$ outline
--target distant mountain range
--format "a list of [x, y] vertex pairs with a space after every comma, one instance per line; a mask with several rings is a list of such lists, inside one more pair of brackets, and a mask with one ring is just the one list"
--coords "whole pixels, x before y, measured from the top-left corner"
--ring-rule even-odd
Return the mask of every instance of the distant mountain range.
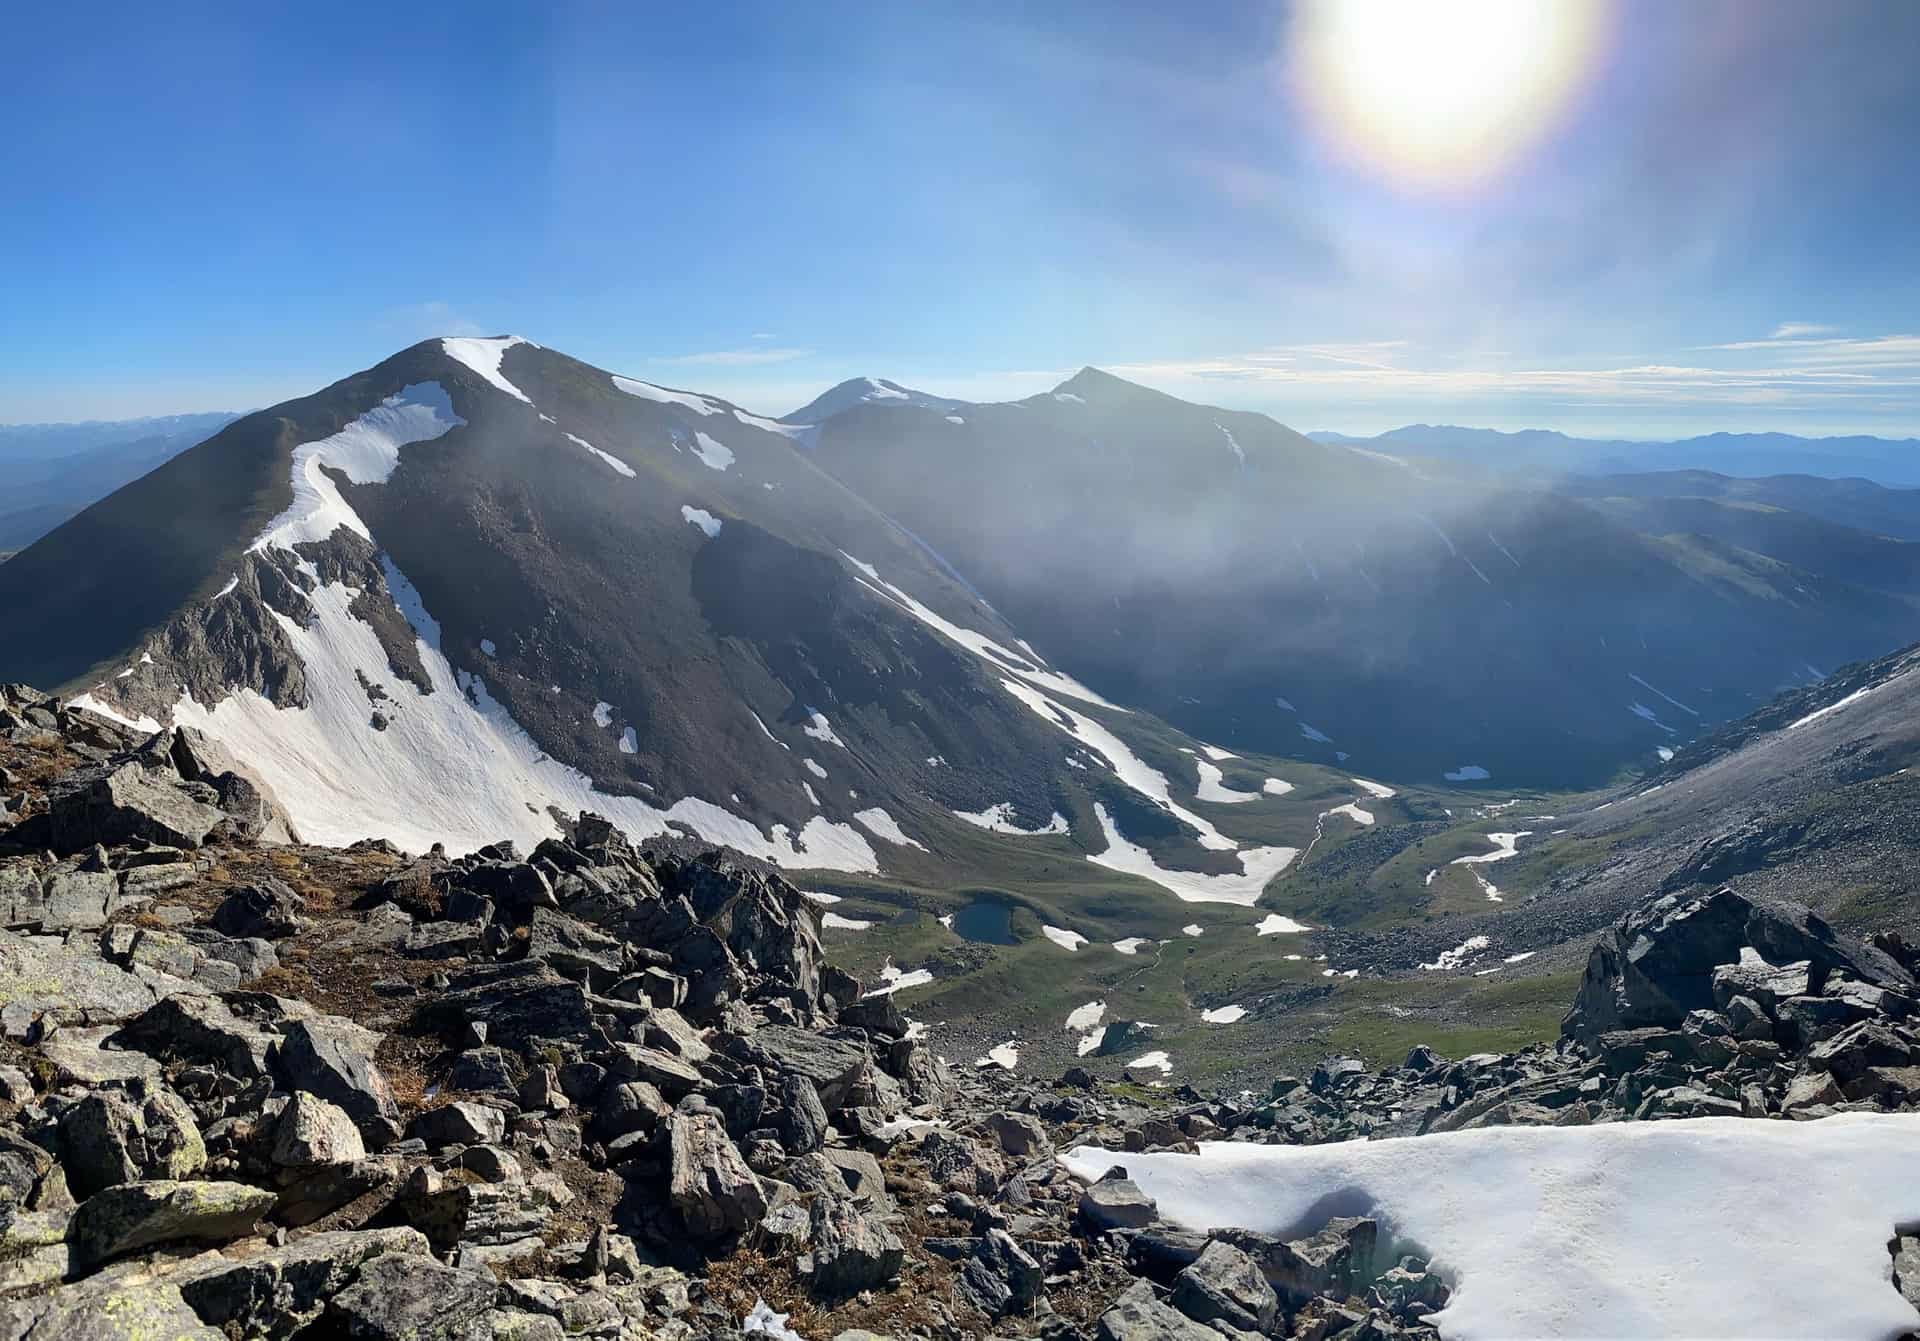
[[1191, 404], [1091, 369], [1024, 401], [974, 405], [862, 378], [775, 422], [708, 395], [622, 378], [522, 339], [427, 341], [311, 396], [242, 418], [79, 514], [0, 567], [0, 677], [63, 688], [130, 720], [185, 721], [224, 738], [267, 771], [306, 831], [343, 840], [378, 833], [415, 847], [549, 833], [553, 810], [601, 809], [642, 835], [679, 828], [788, 866], [895, 872], [951, 867], [967, 845], [1061, 834], [1086, 860], [1199, 898], [1251, 899], [1289, 854], [1254, 812], [1260, 777], [1221, 781], [1229, 750], [1405, 779], [1571, 786], [1642, 766], [1778, 691], [1913, 639], [1920, 574], [1905, 540], [1830, 518], [1861, 509], [1898, 521], [1906, 504], [1881, 492], [1782, 483], [1760, 501], [1694, 478], [1552, 487], [1427, 470], [1389, 453], [1313, 441], [1266, 417]]
[[1414, 424], [1368, 438], [1323, 431], [1308, 434], [1317, 441], [1363, 447], [1506, 472], [1533, 471], [1561, 474], [1606, 474], [1700, 469], [1740, 477], [1804, 474], [1832, 478], [1858, 477], [1892, 486], [1920, 486], [1920, 440], [1853, 436], [1809, 438], [1779, 433], [1717, 433], [1667, 442], [1579, 439], [1551, 430], [1530, 429], [1513, 432], [1464, 427]]
[[211, 435], [238, 416], [217, 412], [106, 422], [0, 426], [0, 477], [6, 486], [0, 497], [0, 553], [20, 549], [95, 501]]

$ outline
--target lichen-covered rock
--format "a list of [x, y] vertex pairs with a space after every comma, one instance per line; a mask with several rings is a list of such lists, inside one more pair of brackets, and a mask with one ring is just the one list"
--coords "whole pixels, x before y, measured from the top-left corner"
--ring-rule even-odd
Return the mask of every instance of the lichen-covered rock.
[[275, 1193], [234, 1182], [190, 1181], [149, 1181], [120, 1184], [93, 1195], [74, 1214], [69, 1235], [77, 1264], [90, 1268], [149, 1246], [177, 1242], [221, 1243], [250, 1234], [258, 1218], [274, 1204]]

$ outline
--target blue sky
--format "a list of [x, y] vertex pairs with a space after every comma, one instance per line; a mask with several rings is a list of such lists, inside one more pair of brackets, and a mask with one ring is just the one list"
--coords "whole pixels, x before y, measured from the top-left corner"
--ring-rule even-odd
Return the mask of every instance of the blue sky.
[[[1301, 75], [1302, 14], [1283, 3], [1184, 5], [1055, 2], [1044, 5], [845, 4], [31, 7], [12, 17], [0, 156], [0, 423], [255, 406], [306, 393], [430, 334], [513, 332], [621, 371], [782, 413], [841, 377], [870, 373], [969, 398], [1030, 394], [1090, 362], [1195, 399], [1266, 411], [1297, 427], [1372, 431], [1415, 420], [1646, 436], [1725, 429], [1920, 433], [1920, 4], [1596, 0], [1591, 41], [1523, 146], [1492, 168], [1438, 183], [1369, 161], [1317, 112]], [[1436, 50], [1415, 85], [1482, 57]]]

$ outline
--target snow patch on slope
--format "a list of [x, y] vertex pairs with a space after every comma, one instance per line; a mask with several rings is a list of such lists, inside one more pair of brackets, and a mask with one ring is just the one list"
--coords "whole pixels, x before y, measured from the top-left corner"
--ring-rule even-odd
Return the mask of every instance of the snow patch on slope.
[[564, 434], [571, 441], [597, 457], [619, 474], [628, 478], [637, 478], [634, 469], [618, 458], [571, 433]]
[[708, 511], [688, 505], [682, 505], [680, 510], [684, 520], [699, 529], [710, 538], [716, 538], [722, 530], [723, 522]]
[[477, 374], [497, 389], [529, 405], [534, 402], [501, 374], [500, 365], [506, 351], [517, 345], [530, 343], [522, 338], [509, 336], [492, 338], [460, 337], [443, 338], [441, 342], [444, 353]]
[[994, 832], [1019, 836], [1041, 836], [1067, 833], [1069, 829], [1068, 820], [1056, 810], [1047, 825], [1033, 829], [1022, 828], [1013, 821], [1014, 807], [1011, 801], [999, 803], [980, 812], [953, 812], [956, 817], [974, 826]]
[[1210, 902], [1252, 906], [1270, 881], [1283, 872], [1297, 854], [1299, 849], [1283, 846], [1247, 848], [1236, 855], [1241, 869], [1238, 873], [1216, 874], [1160, 868], [1150, 852], [1126, 839], [1102, 803], [1095, 802], [1095, 812], [1109, 843], [1106, 851], [1087, 857], [1092, 864], [1144, 878], [1168, 890], [1185, 902]]
[[854, 813], [853, 818], [876, 836], [887, 842], [900, 846], [912, 847], [923, 851], [927, 850], [922, 843], [906, 835], [894, 818], [884, 808], [874, 807]]
[[1237, 791], [1223, 784], [1223, 770], [1211, 763], [1196, 759], [1195, 764], [1199, 779], [1195, 798], [1201, 801], [1222, 804], [1235, 804], [1259, 800], [1259, 793]]

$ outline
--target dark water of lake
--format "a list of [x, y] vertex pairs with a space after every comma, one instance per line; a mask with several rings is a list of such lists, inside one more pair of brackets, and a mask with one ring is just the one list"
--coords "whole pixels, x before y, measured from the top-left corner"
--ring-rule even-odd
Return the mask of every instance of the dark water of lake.
[[1012, 945], [1016, 943], [1011, 927], [1011, 908], [1006, 904], [989, 900], [978, 900], [967, 905], [954, 914], [952, 930], [967, 941], [1000, 945]]

